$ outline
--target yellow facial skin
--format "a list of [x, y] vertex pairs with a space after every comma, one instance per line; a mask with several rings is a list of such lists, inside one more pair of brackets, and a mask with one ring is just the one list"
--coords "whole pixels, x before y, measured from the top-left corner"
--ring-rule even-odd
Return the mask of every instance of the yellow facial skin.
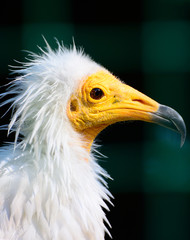
[[151, 112], [155, 112], [159, 109], [159, 104], [155, 101], [143, 94], [129, 86], [123, 83], [114, 76], [108, 72], [104, 71], [100, 71], [94, 74], [93, 74], [87, 78], [73, 95], [72, 95], [68, 105], [67, 113], [70, 120], [75, 129], [84, 136], [84, 139], [86, 143], [85, 147], [89, 150], [93, 141], [99, 132], [109, 125], [119, 121], [136, 120], [140, 120], [145, 121], [152, 122]]

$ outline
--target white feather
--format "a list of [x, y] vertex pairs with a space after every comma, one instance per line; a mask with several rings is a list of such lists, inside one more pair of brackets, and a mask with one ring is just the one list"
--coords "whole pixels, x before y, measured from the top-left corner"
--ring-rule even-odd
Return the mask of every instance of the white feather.
[[19, 75], [8, 90], [9, 94], [18, 93], [11, 100], [14, 113], [8, 128], [9, 133], [12, 129], [16, 133], [15, 144], [11, 144], [0, 149], [0, 239], [7, 240], [88, 240], [103, 240], [107, 230], [104, 224], [107, 220], [103, 208], [108, 209], [105, 200], [110, 202], [110, 194], [106, 187], [104, 178], [110, 177], [97, 163], [93, 156], [81, 147], [83, 139], [71, 126], [66, 113], [67, 103], [72, 93], [87, 76], [103, 68], [75, 48], [69, 50], [58, 44], [58, 48], [55, 52], [47, 45], [46, 51], [42, 51], [41, 55], [30, 54], [32, 58], [29, 62], [24, 64], [23, 69], [15, 70]]

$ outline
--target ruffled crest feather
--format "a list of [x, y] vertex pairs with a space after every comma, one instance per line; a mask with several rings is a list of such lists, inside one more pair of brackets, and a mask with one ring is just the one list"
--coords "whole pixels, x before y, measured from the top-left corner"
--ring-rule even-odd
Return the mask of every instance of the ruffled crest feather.
[[58, 43], [58, 48], [54, 52], [46, 41], [46, 50], [40, 49], [42, 54], [29, 53], [30, 60], [14, 71], [18, 76], [9, 87], [7, 93], [0, 95], [3, 97], [8, 94], [15, 95], [2, 104], [12, 103], [13, 115], [7, 132], [15, 131], [15, 146], [6, 146], [0, 150], [1, 159], [0, 166], [0, 189], [4, 192], [0, 196], [0, 239], [26, 240], [31, 239], [41, 240], [46, 239], [78, 239], [103, 240], [105, 232], [109, 233], [103, 222], [109, 224], [102, 208], [109, 209], [104, 201], [110, 202], [111, 195], [108, 190], [104, 178], [110, 177], [97, 163], [92, 153], [88, 153], [83, 147], [82, 138], [72, 127], [67, 117], [67, 103], [72, 93], [86, 77], [102, 68], [79, 50], [73, 45], [73, 49], [67, 49], [62, 45]]

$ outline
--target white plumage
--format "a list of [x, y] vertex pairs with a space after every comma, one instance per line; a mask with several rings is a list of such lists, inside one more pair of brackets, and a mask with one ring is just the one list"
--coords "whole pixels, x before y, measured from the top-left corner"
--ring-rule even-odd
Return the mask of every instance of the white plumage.
[[103, 177], [109, 177], [105, 171], [97, 164], [93, 156], [82, 147], [82, 137], [73, 128], [67, 117], [66, 110], [68, 101], [72, 93], [78, 86], [81, 80], [103, 68], [74, 47], [69, 50], [58, 44], [58, 50], [54, 51], [47, 45], [47, 49], [39, 55], [31, 54], [31, 60], [15, 72], [19, 75], [5, 94], [16, 94], [16, 96], [4, 102], [4, 104], [12, 102], [14, 113], [8, 129], [16, 132], [15, 143], [4, 147], [0, 149], [0, 240], [7, 240], [99, 240], [104, 239], [106, 217], [102, 209], [107, 207], [103, 200], [109, 201], [110, 194], [106, 188], [106, 184]]
[[15, 71], [18, 76], [11, 84], [7, 93], [3, 93], [1, 97], [10, 94], [16, 96], [6, 100], [3, 104], [12, 103], [13, 115], [7, 130], [15, 132], [15, 143], [0, 148], [0, 240], [103, 240], [105, 232], [109, 233], [105, 226], [105, 222], [109, 225], [102, 208], [108, 209], [106, 202], [110, 202], [111, 195], [107, 189], [105, 179], [110, 176], [99, 166], [90, 150], [94, 139], [99, 132], [109, 125], [118, 121], [135, 120], [140, 120], [157, 123], [181, 132], [181, 144], [185, 142], [186, 128], [183, 119], [174, 109], [160, 104], [129, 86], [123, 83], [104, 68], [79, 51], [74, 47], [69, 50], [59, 44], [57, 50], [53, 51], [47, 43], [46, 51], [41, 49], [41, 55], [30, 54], [31, 60]]

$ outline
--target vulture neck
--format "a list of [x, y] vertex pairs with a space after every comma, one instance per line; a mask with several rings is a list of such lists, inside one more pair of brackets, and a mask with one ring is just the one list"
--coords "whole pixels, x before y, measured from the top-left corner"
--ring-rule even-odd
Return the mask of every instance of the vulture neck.
[[[104, 240], [105, 232], [109, 233], [104, 223], [109, 224], [102, 208], [109, 209], [104, 201], [109, 202], [111, 196], [106, 187], [106, 183], [103, 177], [109, 177], [105, 171], [98, 165], [92, 155], [85, 148], [81, 147], [81, 142], [79, 134], [71, 130], [70, 135], [65, 134], [60, 143], [57, 138], [55, 144], [56, 148], [49, 150], [45, 141], [38, 145], [38, 152], [35, 152], [37, 146], [34, 145], [32, 153], [29, 144], [21, 153], [18, 149], [18, 156], [15, 155], [15, 160], [21, 165], [22, 173], [29, 174], [28, 182], [23, 178], [20, 179], [26, 184], [26, 189], [21, 188], [21, 191], [18, 192], [18, 198], [23, 200], [18, 207], [18, 202], [13, 200], [12, 209], [23, 209], [22, 212], [23, 219], [19, 219], [25, 224], [31, 225], [35, 232], [40, 232], [41, 236], [39, 239], [52, 239], [56, 236], [56, 240], [67, 239], [81, 239]], [[26, 209], [22, 207], [28, 202], [36, 207], [30, 209], [29, 215]], [[32, 159], [33, 164], [26, 163]], [[47, 228], [40, 228], [40, 226], [47, 226]], [[13, 211], [12, 218], [16, 217]], [[89, 161], [83, 161], [86, 157]], [[58, 143], [62, 145], [57, 146]], [[36, 224], [32, 225], [34, 221]]]

